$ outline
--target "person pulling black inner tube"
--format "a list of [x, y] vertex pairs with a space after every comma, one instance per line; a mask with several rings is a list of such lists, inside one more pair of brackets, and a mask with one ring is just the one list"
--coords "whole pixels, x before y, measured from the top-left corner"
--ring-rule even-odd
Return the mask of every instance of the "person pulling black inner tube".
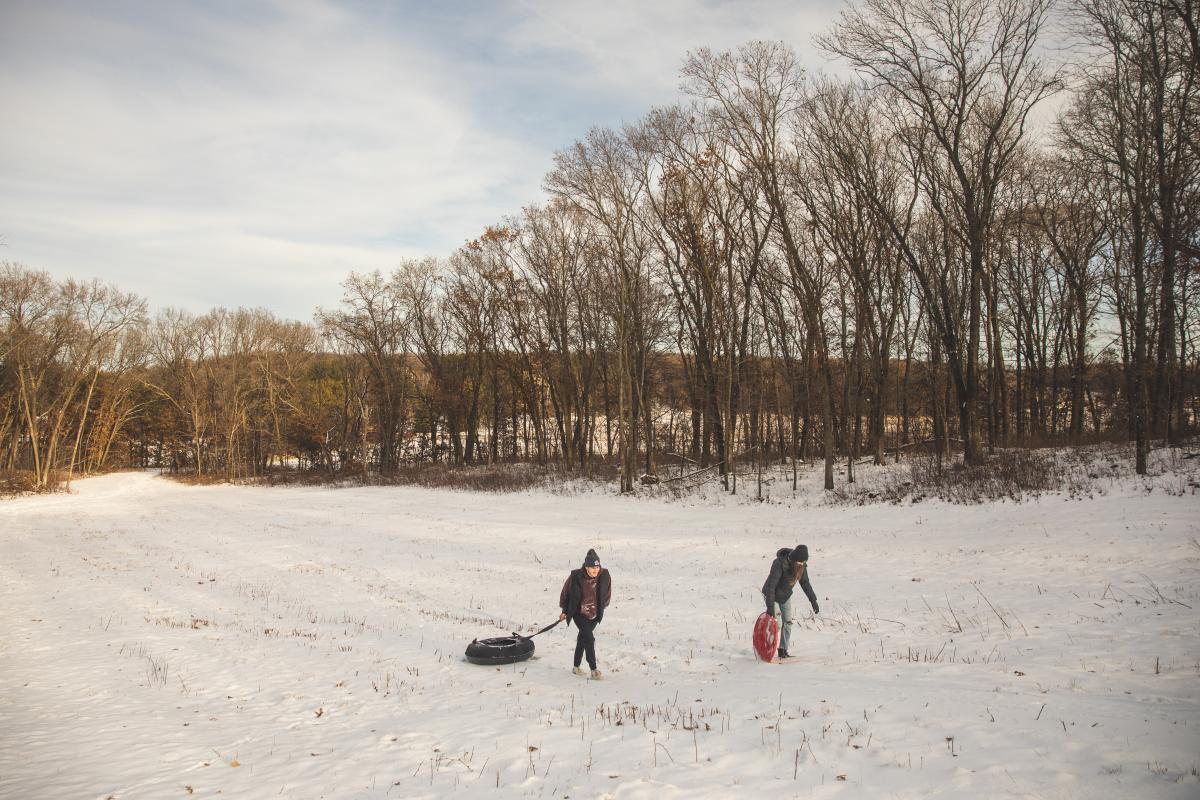
[[574, 659], [573, 673], [577, 675], [588, 674], [580, 667], [585, 654], [590, 668], [590, 678], [597, 680], [602, 678], [596, 657], [594, 630], [603, 619], [604, 611], [611, 599], [611, 578], [609, 572], [601, 566], [599, 558], [594, 549], [589, 549], [581, 568], [572, 570], [565, 582], [560, 593], [560, 621], [567, 620], [574, 623], [578, 631]]

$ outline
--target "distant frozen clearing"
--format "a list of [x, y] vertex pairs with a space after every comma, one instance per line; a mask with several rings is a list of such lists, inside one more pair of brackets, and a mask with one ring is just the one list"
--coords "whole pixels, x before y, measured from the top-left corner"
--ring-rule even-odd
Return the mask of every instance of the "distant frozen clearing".
[[[1200, 791], [1200, 495], [1169, 496], [1128, 486], [1085, 501], [1051, 497], [1019, 504], [833, 507], [639, 500], [599, 494], [484, 495], [408, 488], [302, 488], [186, 487], [146, 474], [127, 473], [77, 482], [76, 494], [0, 501], [0, 798], [252, 798], [575, 797], [1198, 797]], [[539, 637], [534, 659], [501, 669], [470, 665], [462, 656], [472, 638], [532, 630], [556, 619], [559, 588], [592, 546], [613, 575], [614, 600], [597, 634], [603, 682], [571, 675], [574, 629], [557, 628]], [[773, 666], [755, 661], [749, 638], [774, 550], [807, 543], [822, 614], [796, 623], [791, 662]]]

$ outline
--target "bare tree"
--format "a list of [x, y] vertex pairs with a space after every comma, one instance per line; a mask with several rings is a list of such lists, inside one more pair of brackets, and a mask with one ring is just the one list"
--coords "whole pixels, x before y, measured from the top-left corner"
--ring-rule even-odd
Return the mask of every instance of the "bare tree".
[[[1107, 252], [1112, 298], [1121, 328], [1132, 432], [1136, 444], [1138, 473], [1146, 472], [1150, 432], [1156, 428], [1172, 438], [1171, 413], [1177, 393], [1177, 305], [1180, 254], [1190, 253], [1187, 242], [1195, 240], [1194, 200], [1197, 188], [1197, 68], [1194, 56], [1194, 13], [1189, 3], [1165, 4], [1143, 0], [1081, 0], [1076, 13], [1086, 40], [1102, 55], [1081, 74], [1079, 90], [1060, 127], [1060, 138], [1077, 168], [1104, 189], [1111, 236]], [[1156, 305], [1157, 330], [1151, 330], [1150, 311]], [[1156, 341], [1158, 347], [1151, 374], [1151, 346]], [[1152, 290], [1157, 283], [1159, 302], [1153, 303]]]
[[833, 380], [822, 304], [829, 273], [823, 260], [806, 246], [805, 238], [795, 227], [799, 220], [791, 180], [795, 176], [786, 139], [790, 126], [805, 103], [804, 76], [793, 51], [778, 43], [754, 42], [733, 52], [715, 53], [705, 49], [689, 54], [683, 69], [686, 91], [708, 104], [713, 115], [721, 121], [722, 129], [737, 157], [737, 168], [755, 175], [771, 214], [772, 225], [789, 271], [788, 287], [799, 296], [807, 338], [816, 356], [818, 371], [825, 384], [823, 422], [825, 461], [824, 485], [827, 490], [833, 489], [834, 440], [833, 435]]
[[[883, 464], [883, 427], [893, 339], [904, 293], [903, 262], [878, 210], [894, 218], [898, 213], [900, 175], [896, 163], [885, 155], [885, 139], [874, 119], [877, 110], [867, 93], [859, 87], [825, 81], [813, 91], [811, 109], [798, 126], [802, 180], [798, 182], [816, 244], [823, 251], [832, 254], [844, 274], [852, 301], [854, 341], [851, 360], [856, 370], [862, 362], [862, 350], [869, 354], [870, 390], [866, 398], [869, 404], [870, 436], [876, 464]], [[849, 389], [851, 369], [845, 368], [846, 412], [857, 420], [858, 392], [851, 401]], [[855, 447], [848, 454], [848, 476], [852, 476]]]
[[[55, 287], [46, 275], [6, 266], [2, 279], [4, 286], [3, 313], [8, 322], [6, 353], [16, 364], [18, 391], [37, 488], [50, 488], [56, 481], [56, 471], [66, 463], [68, 486], [84, 430], [88, 424], [96, 388], [107, 354], [118, 345], [124, 329], [142, 320], [146, 304], [141, 299], [96, 282], [78, 283], [69, 280]], [[77, 421], [69, 452], [61, 453], [73, 414]]]
[[921, 188], [927, 212], [937, 215], [959, 243], [967, 266], [967, 318], [965, 326], [957, 325], [950, 310], [949, 286], [941, 279], [949, 265], [934, 265], [916, 258], [900, 220], [889, 223], [925, 297], [926, 305], [943, 340], [958, 399], [965, 462], [976, 463], [980, 458], [976, 404], [979, 398], [979, 354], [988, 241], [994, 233], [997, 193], [1026, 134], [1029, 115], [1038, 102], [1060, 86], [1057, 75], [1047, 70], [1036, 48], [1051, 0], [914, 0], [865, 0], [843, 12], [832, 32], [817, 39], [826, 50], [847, 60], [863, 77], [889, 97], [897, 138], [911, 151], [912, 181]]
[[[595, 223], [603, 255], [598, 261], [614, 291], [607, 306], [614, 321], [619, 385], [621, 492], [633, 491], [642, 424], [649, 430], [652, 422], [648, 375], [651, 348], [657, 335], [659, 307], [649, 274], [649, 243], [638, 223], [634, 208], [641, 199], [637, 167], [625, 139], [615, 131], [594, 128], [585, 139], [555, 155], [555, 167], [544, 181], [549, 192], [574, 204]], [[645, 472], [653, 472], [652, 440], [645, 436]]]
[[[400, 294], [396, 279], [385, 279], [379, 272], [364, 275], [353, 273], [345, 282], [341, 309], [318, 311], [318, 318], [325, 334], [338, 340], [364, 360], [371, 377], [379, 470], [385, 474], [396, 467], [399, 441], [403, 434], [405, 417], [405, 405], [409, 382], [409, 368], [405, 358], [408, 336]], [[362, 467], [366, 475], [368, 459], [364, 451]]]

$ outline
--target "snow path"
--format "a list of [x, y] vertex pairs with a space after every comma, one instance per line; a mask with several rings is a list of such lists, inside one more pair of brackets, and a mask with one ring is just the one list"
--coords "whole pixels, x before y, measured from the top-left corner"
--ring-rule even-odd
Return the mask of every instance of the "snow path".
[[[74, 494], [0, 502], [0, 798], [319, 797], [727, 797], [763, 792], [802, 797], [1198, 797], [1200, 782], [1200, 497], [1118, 489], [1087, 501], [1053, 497], [1021, 504], [834, 507], [660, 502], [601, 495], [486, 495], [407, 488], [303, 488], [185, 487], [147, 474], [127, 473], [80, 481]], [[554, 620], [562, 580], [593, 545], [613, 575], [614, 601], [597, 633], [603, 682], [570, 675], [575, 630], [561, 627], [539, 637], [535, 659], [499, 669], [469, 665], [461, 656], [471, 638], [533, 630]], [[792, 661], [773, 666], [754, 661], [749, 639], [770, 557], [778, 547], [808, 543], [821, 616], [805, 614], [792, 633]]]

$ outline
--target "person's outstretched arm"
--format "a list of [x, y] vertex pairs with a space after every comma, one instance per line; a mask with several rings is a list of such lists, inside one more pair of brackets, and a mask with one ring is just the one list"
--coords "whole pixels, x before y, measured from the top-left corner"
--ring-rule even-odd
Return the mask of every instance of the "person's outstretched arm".
[[806, 567], [800, 578], [799, 583], [803, 591], [810, 603], [814, 614], [819, 614], [819, 605], [814, 591], [809, 580], [807, 569]]

